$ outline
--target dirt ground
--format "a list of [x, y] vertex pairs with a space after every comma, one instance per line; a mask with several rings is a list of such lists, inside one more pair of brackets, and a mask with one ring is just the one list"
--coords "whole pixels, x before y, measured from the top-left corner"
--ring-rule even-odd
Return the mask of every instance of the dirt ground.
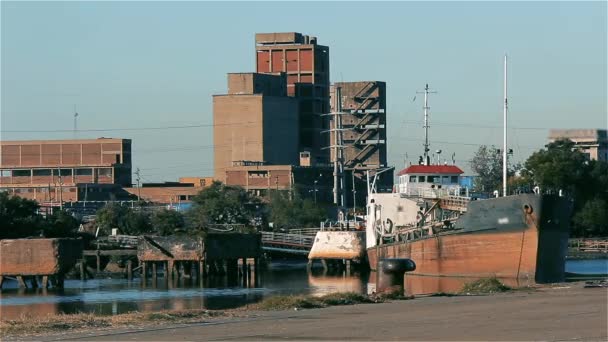
[[55, 335], [33, 338], [38, 340], [136, 341], [231, 340], [438, 340], [543, 340], [558, 341], [565, 340], [608, 341], [608, 288], [583, 288], [583, 283], [569, 283], [532, 291], [516, 291], [503, 294], [479, 296], [426, 297], [380, 304], [365, 304], [317, 309], [268, 312], [254, 312], [248, 317], [181, 325], [127, 329], [119, 331], [101, 331]]

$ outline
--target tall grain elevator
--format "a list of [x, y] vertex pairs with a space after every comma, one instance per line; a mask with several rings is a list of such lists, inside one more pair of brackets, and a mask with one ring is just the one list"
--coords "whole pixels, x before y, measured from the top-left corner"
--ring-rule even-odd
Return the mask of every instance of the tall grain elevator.
[[305, 151], [311, 154], [311, 162], [316, 163], [329, 163], [329, 151], [323, 148], [329, 146], [329, 135], [321, 132], [329, 128], [329, 119], [321, 114], [326, 114], [330, 112], [329, 95], [330, 82], [329, 65], [329, 47], [317, 44], [317, 38], [294, 32], [287, 33], [259, 33], [255, 35], [256, 45], [256, 72], [261, 73], [277, 73], [284, 72], [287, 76], [287, 95], [297, 97], [299, 101], [299, 124], [300, 128], [299, 141], [299, 148], [301, 152]]

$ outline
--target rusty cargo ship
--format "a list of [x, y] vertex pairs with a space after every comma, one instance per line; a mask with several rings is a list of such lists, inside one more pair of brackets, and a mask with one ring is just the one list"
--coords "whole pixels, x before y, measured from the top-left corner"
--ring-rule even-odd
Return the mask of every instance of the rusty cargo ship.
[[[371, 221], [366, 233], [367, 253], [370, 266], [374, 270], [377, 260], [384, 258], [410, 258], [416, 262], [417, 268], [411, 274], [435, 276], [482, 277], [508, 278], [522, 280], [526, 283], [563, 282], [569, 227], [570, 202], [565, 197], [531, 194], [526, 194], [473, 201], [461, 201], [461, 211], [454, 209], [454, 196], [428, 200], [414, 199], [392, 194], [372, 194], [368, 208]], [[412, 225], [398, 226], [399, 215], [392, 216], [388, 206], [395, 204], [395, 211], [406, 217], [408, 204], [430, 206], [427, 210], [419, 210], [416, 215], [417, 222]], [[425, 217], [429, 220], [421, 224]]]

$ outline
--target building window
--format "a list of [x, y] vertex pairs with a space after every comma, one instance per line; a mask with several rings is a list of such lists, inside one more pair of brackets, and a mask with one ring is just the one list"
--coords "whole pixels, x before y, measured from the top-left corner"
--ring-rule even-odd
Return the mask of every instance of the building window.
[[51, 169], [34, 169], [33, 172], [33, 176], [51, 176], [52, 174], [52, 173]]
[[252, 178], [268, 178], [268, 172], [266, 171], [250, 171], [249, 173], [249, 177]]
[[11, 171], [9, 170], [0, 170], [0, 177], [10, 177], [11, 175]]
[[451, 183], [453, 184], [457, 184], [458, 182], [458, 176], [451, 176]]
[[59, 172], [60, 175], [63, 176], [72, 176], [72, 169], [60, 169]]
[[426, 177], [424, 176], [418, 176], [418, 182], [422, 183], [426, 182]]
[[12, 172], [12, 176], [15, 177], [30, 177], [31, 175], [31, 171], [29, 170], [13, 170]]
[[409, 182], [414, 183], [416, 182], [417, 178], [416, 176], [410, 176], [409, 178]]
[[179, 195], [179, 200], [187, 200], [187, 196], [185, 195]]
[[111, 177], [112, 175], [112, 169], [110, 168], [101, 168], [97, 170], [99, 176], [106, 177]]
[[78, 168], [80, 169], [75, 169], [75, 175], [78, 176], [91, 176], [92, 174], [92, 169], [88, 168]]
[[427, 182], [432, 183], [436, 183], [440, 182], [440, 176], [436, 175], [432, 175], [427, 177]]

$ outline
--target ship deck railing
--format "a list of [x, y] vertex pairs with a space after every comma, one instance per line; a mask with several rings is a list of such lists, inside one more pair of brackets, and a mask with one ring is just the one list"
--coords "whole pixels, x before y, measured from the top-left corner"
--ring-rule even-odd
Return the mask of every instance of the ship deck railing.
[[604, 238], [579, 238], [575, 239], [569, 239], [568, 243], [568, 247], [577, 251], [582, 252], [595, 252], [608, 253], [608, 239]]

